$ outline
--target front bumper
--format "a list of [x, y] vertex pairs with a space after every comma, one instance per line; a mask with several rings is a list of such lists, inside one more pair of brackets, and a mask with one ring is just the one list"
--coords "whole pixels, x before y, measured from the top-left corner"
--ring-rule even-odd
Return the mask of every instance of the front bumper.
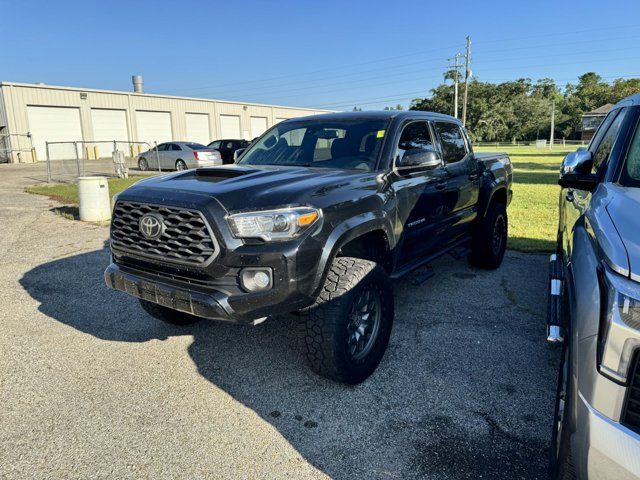
[[203, 318], [240, 323], [251, 323], [267, 316], [290, 312], [308, 305], [312, 300], [296, 292], [284, 296], [282, 291], [274, 290], [254, 294], [248, 293], [231, 294], [224, 286], [193, 287], [181, 282], [172, 282], [168, 279], [150, 275], [145, 272], [125, 269], [112, 262], [104, 272], [105, 284], [110, 288], [118, 290], [140, 299]]
[[583, 396], [579, 395], [579, 408], [583, 410], [586, 415], [582, 416], [586, 421], [582, 430], [589, 433], [586, 440], [588, 447], [587, 456], [587, 478], [594, 479], [614, 478], [618, 480], [640, 480], [640, 435], [606, 417], [590, 405]]

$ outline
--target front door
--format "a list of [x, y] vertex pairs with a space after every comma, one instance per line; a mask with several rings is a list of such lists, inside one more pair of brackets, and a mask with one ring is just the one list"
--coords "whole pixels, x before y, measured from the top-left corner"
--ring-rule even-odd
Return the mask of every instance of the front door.
[[[589, 146], [593, 161], [592, 173], [597, 173], [602, 177], [610, 155], [623, 123], [627, 109], [623, 108], [612, 111], [603, 122], [593, 138]], [[574, 227], [589, 207], [592, 195], [589, 191], [565, 188], [561, 192], [560, 200], [561, 204], [563, 250], [567, 256], [564, 258], [571, 258], [573, 246], [573, 233]]]
[[[398, 260], [400, 266], [412, 263], [427, 255], [438, 247], [440, 243], [437, 233], [442, 227], [444, 207], [444, 191], [446, 187], [444, 166], [427, 169], [406, 170], [400, 169], [396, 172], [393, 187], [398, 198], [399, 222], [402, 226], [402, 234], [399, 246], [400, 250]], [[397, 147], [394, 161], [398, 164], [407, 150], [418, 148], [430, 150], [436, 150], [428, 121], [410, 121], [404, 125]]]

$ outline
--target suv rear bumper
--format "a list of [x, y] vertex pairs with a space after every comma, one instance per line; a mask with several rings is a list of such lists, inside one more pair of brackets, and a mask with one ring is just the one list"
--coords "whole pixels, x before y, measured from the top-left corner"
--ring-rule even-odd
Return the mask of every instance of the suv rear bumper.
[[[121, 291], [140, 299], [203, 318], [241, 323], [251, 323], [255, 320], [271, 315], [286, 313], [308, 306], [313, 300], [297, 292], [283, 292], [276, 289], [261, 293], [232, 295], [223, 288], [210, 287], [196, 290], [188, 285], [183, 285], [150, 276], [144, 272], [125, 269], [112, 262], [103, 273], [107, 287]], [[274, 302], [274, 297], [281, 301]]]

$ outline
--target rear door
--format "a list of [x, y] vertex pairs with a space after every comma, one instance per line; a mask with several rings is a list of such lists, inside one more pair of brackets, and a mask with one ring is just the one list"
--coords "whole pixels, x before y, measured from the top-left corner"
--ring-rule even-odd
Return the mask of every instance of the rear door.
[[163, 168], [171, 169], [175, 169], [176, 161], [183, 156], [183, 150], [181, 146], [175, 143], [171, 143], [168, 147], [163, 158], [166, 162], [163, 166]]
[[443, 159], [446, 179], [446, 187], [444, 193], [444, 213], [447, 217], [447, 227], [443, 234], [449, 239], [457, 237], [468, 231], [472, 221], [476, 218], [479, 187], [479, 179], [475, 160], [460, 126], [456, 123], [444, 121], [435, 121], [434, 126], [438, 136]]
[[153, 169], [158, 169], [158, 158], [160, 161], [160, 165], [163, 165], [163, 156], [166, 152], [166, 150], [169, 144], [163, 143], [157, 146], [157, 155], [155, 148], [149, 150], [145, 157], [149, 165]]

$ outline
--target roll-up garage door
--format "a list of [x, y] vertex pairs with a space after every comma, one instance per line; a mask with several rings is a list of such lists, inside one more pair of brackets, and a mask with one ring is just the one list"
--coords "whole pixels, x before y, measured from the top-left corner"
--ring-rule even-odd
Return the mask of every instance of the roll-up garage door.
[[158, 144], [172, 140], [171, 116], [169, 112], [145, 111], [136, 111], [136, 123], [137, 127], [138, 141], [146, 142], [152, 145], [157, 140]]
[[232, 115], [220, 115], [220, 121], [221, 139], [241, 139], [240, 124], [240, 117]]
[[[42, 161], [46, 160], [46, 149], [45, 142], [70, 142], [83, 141], [79, 108], [32, 106], [27, 106], [27, 114], [29, 127], [37, 153], [38, 159]], [[76, 159], [76, 151], [73, 143], [50, 145], [49, 154], [51, 160], [70, 159]]]
[[258, 137], [267, 130], [267, 117], [251, 117], [250, 120], [251, 134], [252, 138]]
[[98, 150], [100, 158], [111, 157], [114, 148], [113, 141], [116, 141], [116, 148], [128, 155], [128, 143], [129, 137], [127, 127], [126, 113], [125, 110], [107, 109], [92, 109], [91, 112], [95, 145]]
[[188, 141], [200, 143], [206, 145], [211, 142], [209, 124], [209, 114], [202, 114], [186, 113], [186, 123], [187, 139]]

